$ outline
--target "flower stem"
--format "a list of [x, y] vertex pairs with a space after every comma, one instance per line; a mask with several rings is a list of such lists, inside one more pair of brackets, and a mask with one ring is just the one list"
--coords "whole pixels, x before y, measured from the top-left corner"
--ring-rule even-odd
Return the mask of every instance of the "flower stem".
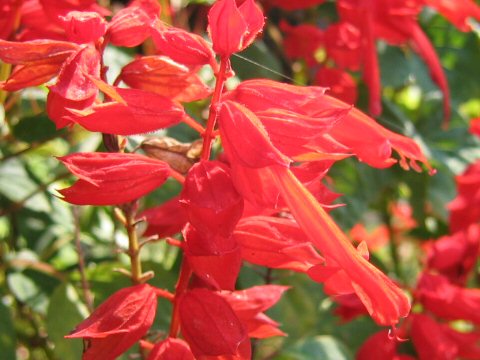
[[136, 202], [132, 202], [124, 207], [123, 210], [125, 218], [125, 223], [124, 225], [127, 232], [128, 237], [129, 241], [129, 247], [128, 254], [130, 258], [131, 268], [130, 272], [131, 274], [131, 279], [133, 284], [139, 284], [143, 282], [143, 276], [141, 263], [139, 255], [140, 255], [140, 247], [137, 234], [136, 227], [137, 221], [136, 223], [135, 214]]
[[180, 329], [179, 299], [185, 292], [187, 290], [190, 279], [192, 272], [187, 260], [184, 258], [182, 262], [181, 269], [178, 281], [176, 285], [175, 292], [175, 296], [173, 300], [173, 307], [172, 318], [170, 326], [169, 337], [177, 337]]
[[210, 157], [212, 142], [214, 138], [213, 134], [215, 126], [218, 113], [218, 107], [221, 97], [226, 79], [227, 79], [227, 72], [229, 65], [230, 59], [222, 56], [219, 70], [216, 74], [216, 83], [213, 96], [211, 101], [209, 115], [205, 132], [204, 131], [203, 138], [204, 138], [202, 151], [201, 156], [201, 160], [208, 160]]

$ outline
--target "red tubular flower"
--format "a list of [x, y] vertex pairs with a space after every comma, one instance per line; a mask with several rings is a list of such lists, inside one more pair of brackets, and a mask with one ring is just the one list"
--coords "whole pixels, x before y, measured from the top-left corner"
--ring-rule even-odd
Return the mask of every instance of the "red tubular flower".
[[186, 209], [190, 223], [201, 232], [212, 236], [218, 234], [222, 236], [230, 236], [242, 214], [243, 210], [243, 199], [236, 190], [232, 182], [232, 179], [227, 167], [218, 161], [202, 161], [192, 166], [187, 175], [181, 197], [181, 202], [186, 205]]
[[213, 50], [218, 54], [224, 57], [228, 57], [234, 53], [241, 51], [250, 45], [258, 34], [262, 31], [264, 24], [264, 18], [262, 10], [255, 4], [254, 0], [246, 0], [238, 7], [235, 0], [217, 0], [208, 13], [209, 30], [213, 45]]
[[458, 320], [465, 319], [480, 325], [480, 289], [467, 289], [450, 283], [447, 278], [441, 275], [436, 275], [424, 273], [421, 277], [417, 286], [417, 297], [424, 307], [439, 317], [449, 320]]
[[107, 95], [114, 94], [117, 101], [113, 101], [96, 105], [82, 111], [71, 109], [69, 116], [63, 117], [71, 122], [77, 123], [88, 130], [110, 134], [125, 135], [133, 135], [152, 131], [172, 126], [178, 124], [183, 118], [186, 115], [182, 106], [176, 102], [165, 97], [151, 92], [137, 89], [126, 89], [107, 86], [104, 90], [108, 91]]
[[59, 158], [70, 171], [80, 178], [73, 186], [57, 191], [64, 196], [63, 200], [78, 205], [113, 205], [125, 203], [136, 199], [152, 191], [163, 184], [169, 175], [171, 169], [165, 162], [136, 154], [114, 153], [76, 153]]
[[362, 38], [360, 30], [350, 22], [342, 21], [338, 23], [330, 25], [325, 31], [325, 46], [327, 53], [327, 57], [331, 59], [335, 62], [336, 67], [343, 69], [348, 69], [354, 71], [359, 70], [363, 61], [362, 42]]
[[2, 16], [0, 20], [0, 39], [8, 39], [14, 29], [14, 28], [19, 16], [19, 10], [22, 4], [22, 0], [5, 0], [2, 4], [3, 8], [2, 9]]
[[282, 196], [296, 220], [310, 240], [320, 251], [327, 260], [331, 259], [342, 269], [350, 279], [352, 287], [363, 303], [374, 320], [380, 325], [393, 326], [403, 317], [407, 316], [410, 310], [410, 305], [408, 299], [402, 291], [386, 276], [361, 256], [355, 249], [345, 235], [305, 188], [288, 169], [276, 167], [273, 173], [280, 189]]
[[376, 333], [369, 337], [363, 344], [359, 350], [356, 355], [356, 360], [402, 360], [413, 359], [415, 358], [405, 355], [399, 355], [397, 352], [397, 346], [398, 344], [396, 340], [391, 338], [388, 330], [383, 330]]
[[64, 338], [83, 338], [86, 343], [82, 359], [85, 360], [96, 360], [100, 359], [109, 360], [113, 360], [126, 351], [139, 340], [144, 336], [154, 321], [157, 305], [157, 296], [154, 288], [147, 284], [143, 284], [122, 289], [118, 291], [111, 296], [96, 309], [88, 318], [78, 325], [74, 331]]
[[148, 225], [146, 230], [143, 236], [149, 236], [156, 235], [160, 238], [171, 236], [181, 231], [181, 230], [188, 221], [187, 214], [178, 197], [175, 197], [170, 200], [158, 206], [146, 210], [139, 215], [139, 218], [145, 218]]
[[179, 303], [182, 334], [196, 357], [209, 356], [234, 355], [238, 354], [241, 344], [248, 340], [246, 329], [235, 313], [229, 303], [220, 295], [212, 291], [205, 289], [194, 289], [186, 292], [180, 299]]
[[305, 272], [312, 266], [323, 262], [324, 260], [306, 238], [306, 236], [294, 221], [290, 219], [264, 216], [254, 216], [241, 219], [234, 231], [234, 237], [241, 247], [243, 259], [251, 263], [273, 268], [288, 269], [301, 272]]
[[480, 117], [473, 119], [470, 122], [470, 130], [469, 128], [470, 133], [474, 134], [480, 137]]
[[107, 34], [110, 41], [117, 46], [133, 47], [139, 45], [149, 37], [151, 29], [157, 20], [160, 13], [160, 7], [158, 1], [154, 0], [134, 0], [129, 6], [119, 11], [112, 19], [109, 25]]
[[474, 1], [470, 0], [424, 0], [427, 5], [431, 6], [441, 13], [444, 16], [454, 25], [461, 31], [471, 31], [472, 27], [468, 20], [470, 17], [480, 21], [480, 8]]
[[199, 76], [185, 66], [177, 63], [168, 58], [160, 56], [146, 56], [140, 57], [123, 67], [122, 71], [120, 75], [122, 81], [130, 87], [152, 92], [166, 97], [172, 100], [182, 102], [189, 102], [203, 99], [210, 95], [211, 89], [203, 83]]
[[195, 360], [190, 348], [186, 342], [180, 339], [174, 338], [169, 338], [156, 344], [149, 354], [147, 360]]

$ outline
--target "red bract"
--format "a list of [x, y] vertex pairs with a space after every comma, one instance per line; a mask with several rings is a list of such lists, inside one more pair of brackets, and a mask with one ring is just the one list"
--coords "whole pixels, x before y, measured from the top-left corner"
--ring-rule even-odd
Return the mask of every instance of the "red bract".
[[449, 320], [456, 320], [465, 319], [480, 325], [480, 289], [472, 289], [462, 288], [449, 282], [444, 276], [424, 273], [421, 277], [417, 286], [417, 298], [424, 306], [428, 310], [440, 317]]
[[247, 333], [243, 325], [236, 315], [229, 303], [218, 294], [206, 289], [194, 289], [185, 293], [180, 299], [180, 316], [182, 333], [196, 357], [207, 356], [235, 355], [239, 352], [239, 347], [247, 338]]
[[2, 3], [2, 16], [0, 19], [0, 39], [8, 39], [10, 35], [14, 29], [17, 20], [19, 16], [19, 10], [22, 4], [22, 0], [4, 0]]
[[122, 81], [126, 83], [130, 87], [152, 92], [159, 94], [173, 100], [183, 102], [189, 102], [203, 99], [210, 95], [211, 91], [196, 74], [186, 67], [175, 62], [168, 58], [160, 56], [148, 56], [138, 58], [132, 62], [123, 67], [120, 77]]
[[207, 284], [217, 289], [233, 290], [241, 267], [241, 255], [240, 248], [233, 237], [199, 232], [192, 226], [187, 226], [183, 231], [186, 245], [184, 249], [188, 262], [194, 273]]
[[351, 281], [351, 285], [363, 303], [374, 320], [380, 325], [395, 325], [401, 317], [407, 316], [410, 310], [410, 305], [407, 297], [391, 280], [366, 260], [355, 250], [345, 235], [305, 188], [288, 169], [276, 167], [274, 173], [282, 195], [295, 219], [313, 244], [319, 249], [328, 262], [330, 258], [343, 269]]
[[264, 18], [262, 10], [255, 4], [254, 0], [246, 0], [238, 7], [235, 0], [217, 0], [208, 13], [209, 30], [213, 45], [213, 50], [221, 56], [228, 57], [232, 54], [241, 51], [250, 45], [261, 31], [264, 25]]
[[113, 101], [95, 105], [83, 111], [71, 111], [69, 116], [65, 117], [71, 122], [76, 122], [88, 130], [111, 134], [124, 135], [132, 135], [141, 133], [145, 133], [178, 124], [186, 115], [181, 105], [161, 95], [138, 89], [126, 89], [108, 86], [103, 90], [107, 90], [110, 94], [114, 94], [119, 101]]
[[169, 338], [156, 344], [149, 354], [147, 360], [195, 360], [195, 359], [187, 343], [181, 339], [173, 338]]
[[136, 199], [152, 191], [163, 184], [169, 175], [170, 169], [165, 162], [153, 159], [137, 154], [111, 153], [77, 153], [59, 158], [70, 171], [80, 179], [72, 186], [58, 191], [65, 197], [62, 199], [73, 204], [84, 205], [113, 205], [125, 203]]
[[238, 317], [248, 330], [248, 336], [252, 338], [266, 338], [274, 336], [283, 336], [286, 334], [277, 328], [279, 324], [262, 313], [278, 302], [283, 294], [288, 288], [287, 286], [269, 285], [257, 286], [241, 291], [229, 292], [223, 291], [220, 294], [230, 305]]
[[109, 360], [113, 360], [126, 351], [139, 340], [144, 336], [154, 321], [157, 305], [157, 296], [154, 288], [147, 284], [143, 284], [122, 289], [118, 291], [111, 296], [104, 302], [85, 320], [70, 334], [65, 338], [83, 338], [87, 345], [84, 351], [82, 360], [96, 360], [100, 359]]
[[259, 168], [271, 165], [278, 165], [287, 166], [290, 160], [279, 152], [271, 143], [267, 133], [259, 120], [255, 114], [245, 107], [238, 103], [231, 101], [227, 101], [222, 103], [219, 115], [219, 122], [221, 135], [223, 142], [224, 148], [230, 159], [234, 159], [245, 167]]
[[158, 23], [151, 31], [151, 34], [156, 47], [160, 53], [169, 57], [178, 63], [190, 66], [199, 66], [207, 64], [213, 64], [215, 61], [215, 56], [209, 44], [200, 36], [175, 27], [167, 27]]
[[470, 122], [470, 129], [469, 129], [471, 133], [476, 135], [480, 137], [480, 117], [473, 119]]
[[294, 221], [290, 219], [262, 216], [254, 216], [241, 219], [234, 231], [234, 237], [241, 247], [243, 259], [252, 263], [272, 268], [290, 269], [296, 271], [304, 272], [312, 266], [323, 262], [324, 260], [314, 248], [312, 244], [308, 241], [306, 236]]
[[68, 39], [79, 44], [94, 42], [96, 41], [105, 34], [107, 27], [107, 23], [97, 12], [87, 12], [71, 11], [63, 18], [65, 30]]
[[161, 205], [146, 210], [139, 215], [139, 219], [143, 217], [146, 219], [148, 226], [143, 236], [149, 236], [156, 235], [160, 238], [171, 236], [181, 231], [181, 230], [188, 220], [186, 211], [180, 202], [179, 197], [175, 197]]
[[107, 34], [108, 38], [114, 45], [119, 46], [132, 47], [140, 45], [143, 42], [149, 37], [151, 29], [157, 20], [160, 13], [160, 7], [158, 1], [152, 0], [134, 0], [129, 6], [119, 11], [112, 19], [109, 25]]
[[218, 234], [224, 236], [230, 236], [243, 211], [243, 199], [236, 190], [232, 182], [231, 176], [226, 166], [219, 162], [215, 161], [202, 161], [192, 166], [187, 175], [181, 197], [181, 202], [185, 205], [190, 223], [198, 230], [203, 233], [210, 235]]

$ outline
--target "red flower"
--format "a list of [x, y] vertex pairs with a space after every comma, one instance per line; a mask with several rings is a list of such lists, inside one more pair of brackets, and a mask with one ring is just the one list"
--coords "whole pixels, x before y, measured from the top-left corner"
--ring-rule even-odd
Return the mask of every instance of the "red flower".
[[314, 66], [317, 62], [315, 56], [316, 52], [320, 49], [324, 42], [324, 32], [320, 29], [313, 25], [307, 24], [303, 24], [296, 26], [292, 26], [283, 21], [279, 24], [281, 29], [285, 34], [283, 45], [284, 52], [290, 59], [305, 59], [308, 66]]
[[317, 73], [314, 80], [314, 84], [322, 86], [329, 88], [327, 93], [349, 104], [356, 104], [358, 94], [357, 93], [356, 83], [350, 74], [344, 71], [338, 69], [322, 67]]
[[293, 1], [289, 0], [264, 0], [267, 4], [285, 9], [286, 10], [293, 10], [302, 9], [315, 6], [320, 4], [324, 2], [326, 0], [297, 0]]
[[232, 54], [241, 51], [250, 45], [258, 34], [262, 31], [264, 24], [264, 18], [263, 13], [253, 0], [246, 0], [238, 7], [235, 0], [217, 0], [208, 13], [209, 30], [213, 45], [213, 50], [218, 54], [224, 57], [228, 57]]
[[190, 348], [186, 342], [180, 339], [174, 338], [168, 338], [160, 342], [155, 345], [149, 354], [147, 360], [195, 360]]
[[107, 22], [97, 12], [89, 12], [71, 11], [64, 17], [62, 17], [66, 34], [69, 40], [80, 44], [91, 43], [96, 41], [105, 34], [107, 27]]
[[76, 153], [59, 158], [70, 171], [80, 178], [73, 186], [57, 191], [65, 197], [62, 199], [73, 204], [84, 205], [113, 205], [125, 203], [136, 199], [152, 191], [163, 184], [169, 175], [170, 169], [165, 162], [136, 154], [114, 153]]
[[180, 201], [179, 197], [175, 197], [158, 206], [146, 210], [139, 215], [139, 218], [145, 218], [147, 222], [148, 226], [143, 236], [149, 236], [156, 235], [160, 238], [171, 236], [181, 231], [181, 230], [188, 221], [186, 212]]
[[109, 360], [113, 360], [126, 351], [143, 336], [144, 336], [154, 321], [157, 305], [157, 296], [154, 288], [147, 284], [143, 284], [122, 289], [118, 291], [111, 296], [96, 309], [89, 317], [76, 327], [76, 329], [65, 338], [83, 338], [87, 344], [82, 357], [83, 360], [96, 360], [100, 359]]
[[470, 122], [470, 129], [469, 129], [471, 133], [476, 135], [480, 137], [480, 117], [473, 119]]
[[426, 4], [432, 6], [450, 21], [454, 25], [461, 31], [472, 31], [472, 26], [468, 21], [470, 17], [480, 21], [480, 8], [474, 1], [470, 0], [425, 0]]

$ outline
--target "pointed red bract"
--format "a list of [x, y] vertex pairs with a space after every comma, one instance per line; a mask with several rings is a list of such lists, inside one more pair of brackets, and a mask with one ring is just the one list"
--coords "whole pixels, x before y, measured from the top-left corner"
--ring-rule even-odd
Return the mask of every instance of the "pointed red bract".
[[60, 71], [63, 60], [55, 63], [32, 64], [26, 65], [17, 65], [6, 81], [0, 83], [0, 88], [7, 91], [15, 91], [29, 87], [37, 86], [47, 82], [55, 76]]
[[215, 62], [215, 56], [210, 46], [203, 38], [198, 35], [190, 33], [182, 29], [171, 27], [167, 27], [163, 25], [158, 25], [151, 30], [152, 38], [156, 47], [161, 54], [169, 57], [178, 63], [190, 66], [201, 66], [207, 64], [211, 64]]
[[432, 6], [450, 21], [454, 25], [461, 31], [472, 31], [472, 25], [469, 21], [469, 18], [473, 18], [480, 22], [480, 6], [471, 0], [424, 0], [426, 4]]
[[185, 114], [183, 107], [179, 104], [163, 96], [143, 90], [135, 89], [126, 89], [114, 87], [108, 87], [118, 95], [123, 102], [113, 101], [92, 106], [92, 107], [83, 111], [71, 111], [71, 115], [66, 117], [69, 121], [77, 123], [88, 130], [93, 131], [111, 134], [124, 135], [132, 135], [149, 132], [178, 124], [183, 118]]
[[123, 67], [120, 77], [130, 87], [152, 92], [159, 94], [173, 100], [183, 102], [189, 102], [203, 99], [210, 95], [211, 89], [203, 83], [200, 77], [186, 67], [175, 62], [168, 58], [160, 56], [147, 56], [140, 57]]
[[205, 289], [194, 289], [185, 293], [180, 299], [179, 305], [182, 334], [189, 344], [192, 351], [196, 357], [207, 356], [232, 355], [236, 355], [239, 349], [239, 345], [247, 339], [247, 333], [243, 325], [236, 315], [229, 303], [218, 294], [212, 291]]
[[143, 236], [149, 236], [156, 235], [160, 238], [171, 236], [181, 231], [188, 220], [187, 214], [184, 207], [180, 202], [179, 197], [175, 197], [170, 200], [158, 206], [146, 210], [139, 215], [139, 218], [145, 218], [147, 222], [147, 228]]
[[109, 39], [114, 45], [119, 46], [132, 47], [140, 45], [143, 42], [150, 36], [150, 32], [156, 21], [158, 21], [158, 17], [160, 13], [160, 7], [158, 1], [154, 0], [134, 0], [129, 6], [119, 11], [112, 19], [109, 25], [107, 35]]
[[75, 52], [79, 50], [79, 45], [72, 43], [63, 41], [47, 40], [37, 40], [22, 42], [13, 42], [2, 40], [0, 38], [0, 59], [4, 62], [12, 64], [21, 64], [26, 65], [30, 64], [53, 63], [57, 63], [65, 60]]
[[167, 339], [156, 344], [149, 354], [147, 360], [195, 360], [195, 359], [187, 343], [181, 339], [168, 337]]
[[216, 234], [204, 233], [198, 231], [192, 226], [188, 225], [183, 231], [186, 245], [184, 250], [189, 264], [195, 274], [206, 283], [216, 289], [233, 290], [241, 267], [241, 255], [240, 248], [232, 236], [224, 236]]
[[164, 162], [136, 154], [112, 153], [76, 153], [59, 158], [70, 172], [80, 178], [73, 186], [57, 191], [64, 196], [63, 200], [77, 205], [113, 205], [125, 203], [136, 199], [152, 191], [164, 183], [170, 173], [170, 167]]
[[243, 199], [238, 193], [233, 185], [231, 176], [227, 167], [218, 161], [202, 161], [192, 166], [187, 175], [181, 197], [181, 201], [185, 206], [190, 223], [198, 230], [203, 233], [211, 235], [219, 234], [223, 236], [230, 236], [243, 211]]
[[147, 284], [143, 284], [122, 289], [113, 294], [94, 311], [89, 317], [76, 327], [76, 329], [65, 338], [83, 338], [86, 344], [82, 359], [85, 360], [96, 360], [100, 359], [109, 360], [113, 360], [126, 351], [139, 340], [144, 336], [154, 321], [157, 305], [157, 296], [154, 288]]

